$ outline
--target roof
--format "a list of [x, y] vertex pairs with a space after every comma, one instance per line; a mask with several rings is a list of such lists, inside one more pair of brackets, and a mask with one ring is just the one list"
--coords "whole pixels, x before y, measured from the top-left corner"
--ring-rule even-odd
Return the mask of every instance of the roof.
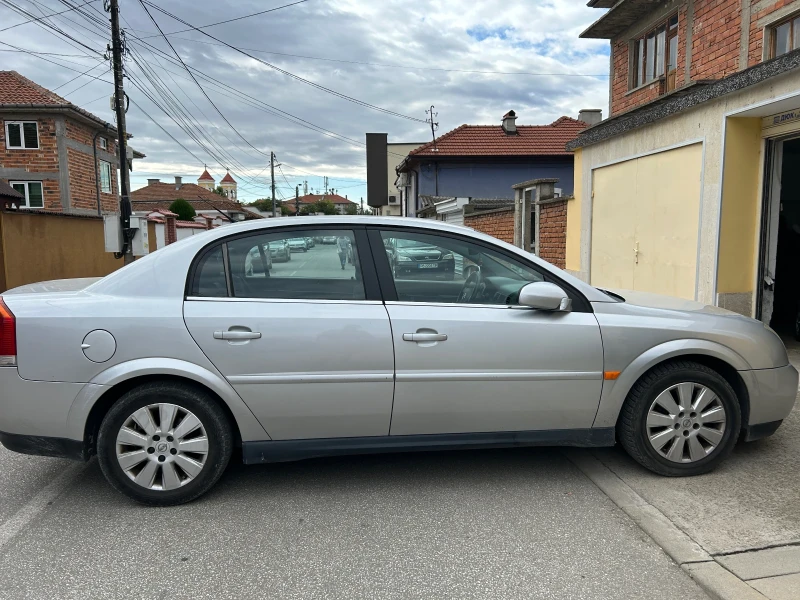
[[607, 12], [581, 34], [580, 38], [607, 39], [613, 39], [629, 27], [663, 5], [663, 0], [621, 0], [609, 7], [607, 2], [590, 2], [589, 6], [600, 8], [610, 8]]
[[[232, 177], [228, 171], [225, 176], [221, 179], [221, 183], [236, 183], [236, 182]], [[204, 173], [207, 174], [207, 173], [208, 172]]]
[[622, 113], [616, 114], [587, 129], [567, 145], [572, 150], [594, 144], [682, 112], [715, 99], [759, 84], [790, 71], [800, 68], [800, 48], [717, 80], [696, 82], [678, 89], [645, 104]]
[[26, 78], [15, 71], [0, 71], [0, 110], [7, 109], [19, 110], [24, 109], [59, 110], [72, 112], [85, 120], [91, 121], [97, 125], [108, 127], [110, 132], [117, 132], [114, 127], [95, 115], [73, 104], [64, 98]]
[[221, 196], [196, 184], [183, 183], [178, 190], [174, 183], [159, 182], [150, 184], [131, 192], [131, 203], [134, 211], [158, 211], [159, 209], [168, 210], [170, 205], [178, 198], [184, 198], [196, 211], [203, 210], [209, 210], [230, 211], [244, 213], [247, 219], [252, 218], [264, 218], [259, 214], [247, 209], [238, 202]]
[[208, 173], [207, 169], [204, 169], [203, 173], [201, 175], [198, 179], [198, 181], [215, 181], [213, 177]]
[[565, 145], [577, 136], [579, 132], [589, 126], [582, 121], [563, 116], [548, 125], [517, 125], [515, 134], [507, 134], [500, 125], [463, 125], [437, 138], [435, 142], [429, 142], [409, 153], [409, 157], [475, 156], [557, 156], [572, 155], [571, 151], [566, 150]]
[[194, 221], [176, 220], [176, 228], [184, 228], [201, 229], [206, 230], [207, 226], [202, 223]]
[[0, 180], [0, 198], [4, 199], [8, 199], [21, 201], [25, 200], [24, 196], [18, 192], [6, 182]]

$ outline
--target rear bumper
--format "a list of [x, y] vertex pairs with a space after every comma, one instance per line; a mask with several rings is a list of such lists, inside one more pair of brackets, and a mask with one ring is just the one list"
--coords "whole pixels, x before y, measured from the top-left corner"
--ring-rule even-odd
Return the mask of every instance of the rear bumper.
[[[777, 428], [781, 420], [785, 419], [793, 409], [798, 392], [798, 372], [791, 364], [783, 367], [740, 372], [748, 388], [750, 396], [750, 403], [749, 418], [747, 426], [752, 427], [759, 425], [771, 425], [777, 422], [773, 430]], [[765, 437], [768, 433], [758, 437]]]

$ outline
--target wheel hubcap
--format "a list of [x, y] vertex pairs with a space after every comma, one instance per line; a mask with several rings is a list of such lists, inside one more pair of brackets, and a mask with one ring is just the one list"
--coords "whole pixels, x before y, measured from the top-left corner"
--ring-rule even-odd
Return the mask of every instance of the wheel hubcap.
[[118, 432], [116, 443], [116, 454], [119, 465], [129, 478], [142, 487], [153, 490], [172, 490], [187, 484], [200, 474], [207, 459], [209, 444], [203, 424], [193, 413], [177, 405], [161, 403], [142, 407], [128, 417]]
[[662, 456], [673, 462], [684, 463], [691, 463], [704, 458], [714, 452], [722, 440], [726, 425], [726, 413], [722, 402], [710, 388], [697, 383], [686, 382], [671, 386], [658, 395], [649, 409], [646, 422], [648, 439], [653, 448]]

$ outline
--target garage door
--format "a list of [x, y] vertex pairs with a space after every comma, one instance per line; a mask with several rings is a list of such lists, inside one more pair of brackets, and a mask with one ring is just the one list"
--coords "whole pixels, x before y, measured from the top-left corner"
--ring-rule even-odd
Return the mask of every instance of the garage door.
[[702, 162], [702, 144], [694, 144], [593, 170], [593, 187], [591, 283], [600, 287], [637, 290], [691, 299], [695, 299], [699, 209]]

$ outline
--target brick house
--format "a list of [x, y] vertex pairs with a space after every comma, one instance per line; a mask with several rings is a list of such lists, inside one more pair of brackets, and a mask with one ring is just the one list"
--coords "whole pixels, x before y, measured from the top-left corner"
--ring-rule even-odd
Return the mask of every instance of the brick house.
[[[358, 207], [357, 203], [351, 201], [347, 198], [334, 193], [328, 194], [308, 194], [301, 196], [297, 199], [299, 205], [302, 211], [303, 206], [316, 203], [320, 201], [324, 201], [332, 203], [336, 209], [338, 214], [355, 214], [354, 212]], [[290, 198], [282, 202], [282, 206], [287, 208], [290, 214], [294, 214], [296, 212], [294, 200]]]
[[600, 287], [639, 290], [698, 300], [761, 319], [779, 329], [795, 319], [800, 294], [792, 268], [800, 225], [800, 138], [800, 0], [590, 0], [589, 6], [608, 10], [580, 36], [610, 40], [610, 117], [580, 133], [567, 147], [575, 152], [575, 199], [567, 203], [566, 267], [582, 279]]
[[422, 207], [421, 196], [456, 197], [512, 198], [512, 185], [521, 181], [539, 178], [558, 178], [562, 194], [569, 195], [573, 191], [573, 151], [565, 149], [565, 144], [576, 137], [587, 125], [600, 119], [600, 110], [580, 111], [579, 120], [564, 116], [547, 125], [517, 125], [515, 111], [509, 111], [498, 125], [463, 125], [411, 151], [397, 168], [404, 206], [403, 214], [414, 217]]
[[[119, 204], [117, 189], [117, 171], [119, 163], [116, 153], [117, 130], [108, 123], [33, 82], [14, 71], [0, 71], [0, 179], [6, 181], [24, 197], [21, 207], [56, 212], [85, 213], [117, 212]], [[140, 158], [145, 156], [135, 152], [134, 157]]]

